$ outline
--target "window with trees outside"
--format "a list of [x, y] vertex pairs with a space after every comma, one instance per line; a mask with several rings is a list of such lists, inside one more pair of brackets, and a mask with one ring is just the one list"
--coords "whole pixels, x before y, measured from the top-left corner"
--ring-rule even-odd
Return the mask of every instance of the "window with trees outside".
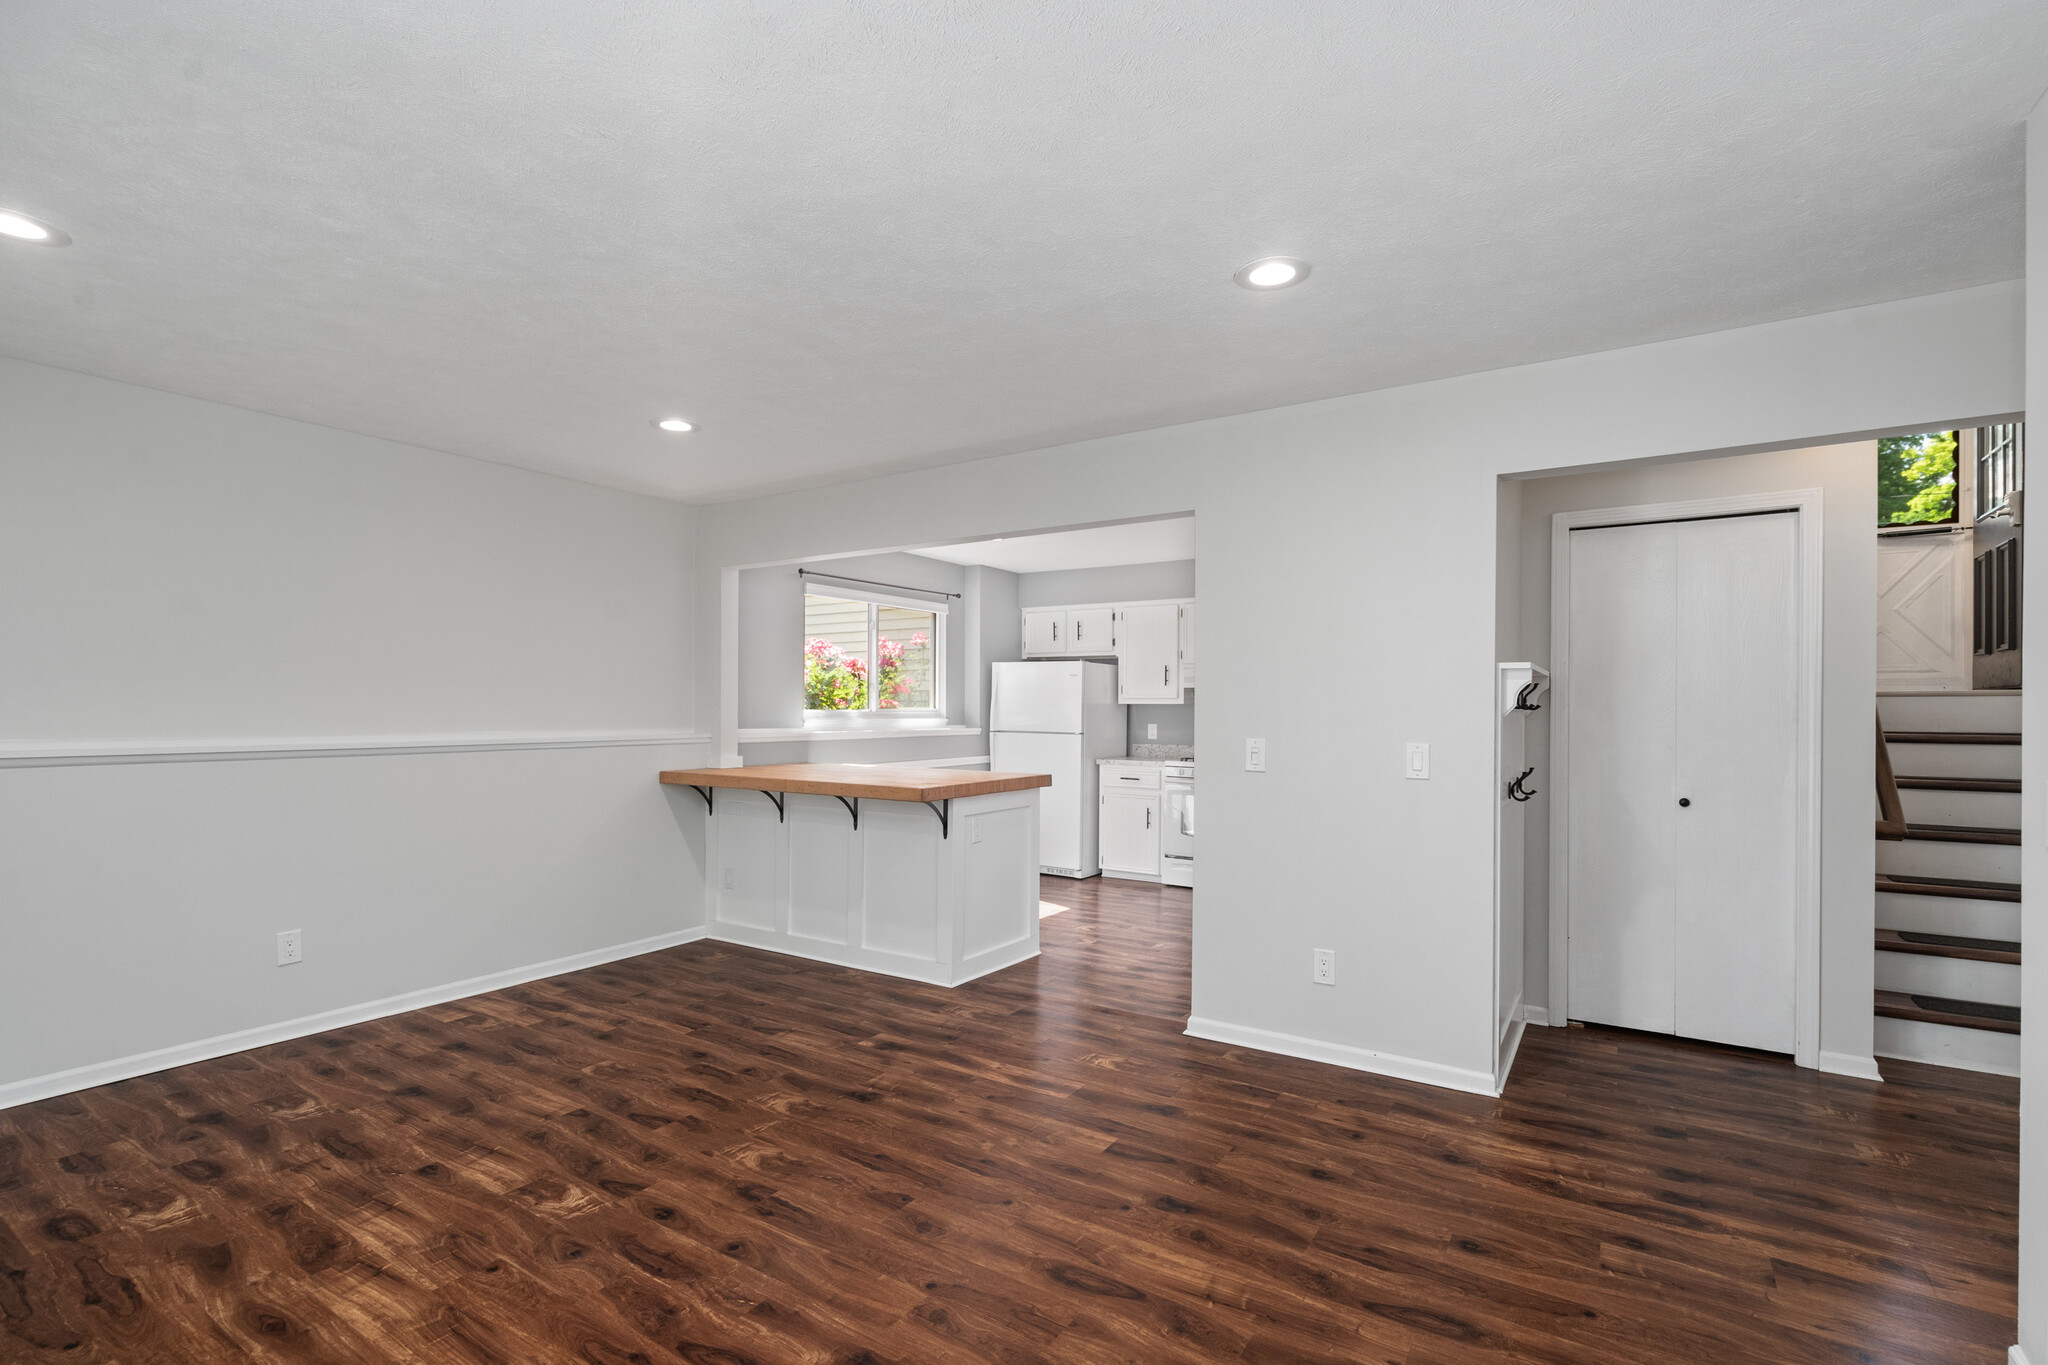
[[941, 636], [945, 614], [942, 608], [902, 605], [893, 602], [807, 593], [804, 600], [804, 707], [808, 713], [927, 713], [939, 709]]
[[1958, 520], [1956, 465], [1958, 444], [1956, 431], [1942, 431], [1882, 439], [1878, 443], [1879, 524], [1883, 526], [1950, 523]]

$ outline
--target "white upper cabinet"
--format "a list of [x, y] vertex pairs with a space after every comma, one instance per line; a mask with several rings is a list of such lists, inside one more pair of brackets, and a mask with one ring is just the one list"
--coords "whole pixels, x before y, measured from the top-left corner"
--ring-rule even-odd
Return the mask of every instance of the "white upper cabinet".
[[1180, 677], [1181, 606], [1176, 602], [1127, 606], [1117, 612], [1118, 671], [1119, 703], [1177, 703], [1183, 701]]
[[1181, 664], [1179, 682], [1183, 688], [1192, 689], [1195, 685], [1195, 602], [1189, 601], [1181, 604], [1180, 635], [1180, 658]]
[[1061, 656], [1070, 654], [1069, 614], [1065, 608], [1025, 609], [1023, 616], [1023, 652], [1026, 657]]
[[1115, 608], [1109, 606], [1072, 608], [1068, 610], [1069, 647], [1067, 653], [1088, 656], [1110, 656], [1115, 654], [1117, 648], [1114, 638], [1114, 624]]
[[1024, 658], [1114, 658], [1119, 664], [1119, 703], [1183, 703], [1185, 690], [1193, 686], [1194, 603], [1190, 598], [1164, 601], [1024, 608], [1022, 612]]

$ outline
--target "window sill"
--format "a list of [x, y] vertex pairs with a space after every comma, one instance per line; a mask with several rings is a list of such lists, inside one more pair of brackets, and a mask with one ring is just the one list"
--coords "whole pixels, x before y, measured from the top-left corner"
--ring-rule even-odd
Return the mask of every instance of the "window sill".
[[737, 740], [741, 744], [776, 742], [896, 739], [979, 735], [984, 732], [978, 727], [927, 722], [880, 726], [740, 729]]

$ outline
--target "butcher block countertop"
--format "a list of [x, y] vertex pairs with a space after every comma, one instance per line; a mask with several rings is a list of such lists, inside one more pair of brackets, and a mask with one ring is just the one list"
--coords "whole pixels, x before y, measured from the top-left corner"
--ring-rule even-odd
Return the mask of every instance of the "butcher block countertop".
[[659, 780], [665, 784], [912, 802], [930, 802], [1050, 786], [1051, 775], [1039, 773], [1005, 773], [848, 764], [771, 764], [754, 766], [661, 771]]

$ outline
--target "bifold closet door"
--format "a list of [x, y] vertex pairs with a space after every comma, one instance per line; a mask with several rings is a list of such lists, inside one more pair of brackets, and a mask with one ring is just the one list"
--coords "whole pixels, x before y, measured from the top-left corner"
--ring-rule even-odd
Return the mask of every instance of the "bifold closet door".
[[1579, 1019], [1786, 1052], [1794, 1048], [1793, 988], [1796, 821], [1798, 526], [1795, 513], [1770, 514], [1575, 530], [1570, 534], [1570, 761], [1567, 844], [1569, 1013]]
[[1795, 1051], [1794, 969], [1797, 868], [1798, 516], [1786, 512], [1678, 524], [1680, 550], [1677, 563], [1679, 668], [1675, 731], [1677, 791], [1690, 805], [1677, 810], [1676, 888], [1677, 1034], [1784, 1053]]
[[1573, 1019], [1666, 1033], [1676, 1031], [1675, 795], [1672, 789], [1676, 754], [1677, 578], [1674, 523], [1575, 530], [1570, 534], [1569, 785], [1568, 1002]]

